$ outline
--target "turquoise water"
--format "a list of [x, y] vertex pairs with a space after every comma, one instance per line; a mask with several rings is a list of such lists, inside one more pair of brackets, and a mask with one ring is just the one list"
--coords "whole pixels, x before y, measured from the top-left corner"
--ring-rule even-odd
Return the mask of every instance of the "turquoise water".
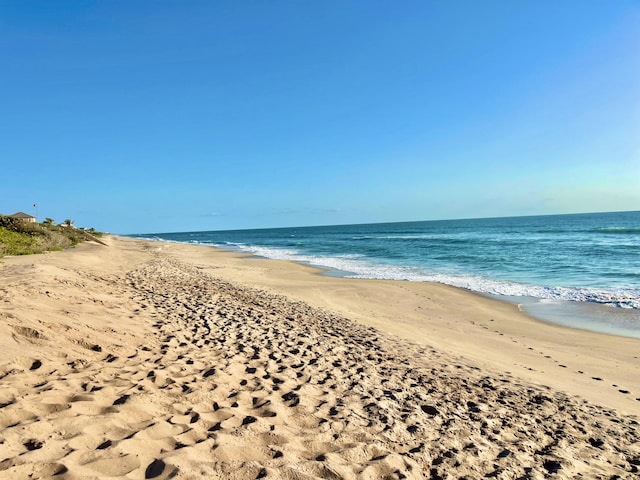
[[250, 253], [268, 258], [291, 260], [326, 268], [332, 273], [349, 277], [438, 282], [505, 299], [520, 304], [525, 311], [541, 319], [583, 328], [640, 337], [640, 212], [608, 213], [417, 222], [271, 229], [143, 234], [136, 237], [209, 245]]

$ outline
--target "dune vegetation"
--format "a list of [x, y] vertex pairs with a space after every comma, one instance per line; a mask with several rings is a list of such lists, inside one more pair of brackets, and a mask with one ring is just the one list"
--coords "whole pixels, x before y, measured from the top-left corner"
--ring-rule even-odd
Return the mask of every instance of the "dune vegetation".
[[26, 221], [8, 216], [0, 215], [0, 256], [11, 255], [23, 255], [41, 253], [48, 251], [56, 251], [71, 247], [85, 240], [96, 240], [101, 234], [92, 229], [86, 230], [74, 228], [70, 219], [59, 225], [55, 225], [53, 219], [47, 219], [41, 223], [26, 222]]

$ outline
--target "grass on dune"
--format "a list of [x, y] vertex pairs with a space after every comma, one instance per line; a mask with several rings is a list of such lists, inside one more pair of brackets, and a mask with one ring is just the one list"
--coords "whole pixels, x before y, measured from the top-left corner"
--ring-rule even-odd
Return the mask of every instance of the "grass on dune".
[[[0, 256], [11, 255], [25, 255], [65, 249], [87, 240], [87, 234], [69, 225], [55, 225], [51, 222], [47, 223], [32, 223], [6, 216], [0, 216]], [[91, 230], [93, 236], [99, 236], [100, 234]]]

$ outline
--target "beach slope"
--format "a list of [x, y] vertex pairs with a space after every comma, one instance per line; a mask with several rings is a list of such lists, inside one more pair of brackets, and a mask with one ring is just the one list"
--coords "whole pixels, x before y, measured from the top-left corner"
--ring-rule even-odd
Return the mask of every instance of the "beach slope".
[[247, 257], [210, 248], [107, 237], [108, 246], [84, 244], [72, 250], [43, 255], [7, 258], [0, 265], [0, 478], [217, 478], [221, 479], [404, 478], [637, 478], [640, 465], [638, 340], [583, 332], [542, 324], [520, 314], [515, 307], [445, 286], [391, 282], [361, 281], [323, 276], [310, 267]]

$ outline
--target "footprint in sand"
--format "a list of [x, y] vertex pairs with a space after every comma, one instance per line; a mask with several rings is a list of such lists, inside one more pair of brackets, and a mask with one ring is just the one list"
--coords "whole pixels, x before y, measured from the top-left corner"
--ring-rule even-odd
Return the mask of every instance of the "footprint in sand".
[[39, 369], [42, 365], [42, 363], [40, 360], [36, 359], [37, 360], [34, 360], [30, 368], [31, 371]]

